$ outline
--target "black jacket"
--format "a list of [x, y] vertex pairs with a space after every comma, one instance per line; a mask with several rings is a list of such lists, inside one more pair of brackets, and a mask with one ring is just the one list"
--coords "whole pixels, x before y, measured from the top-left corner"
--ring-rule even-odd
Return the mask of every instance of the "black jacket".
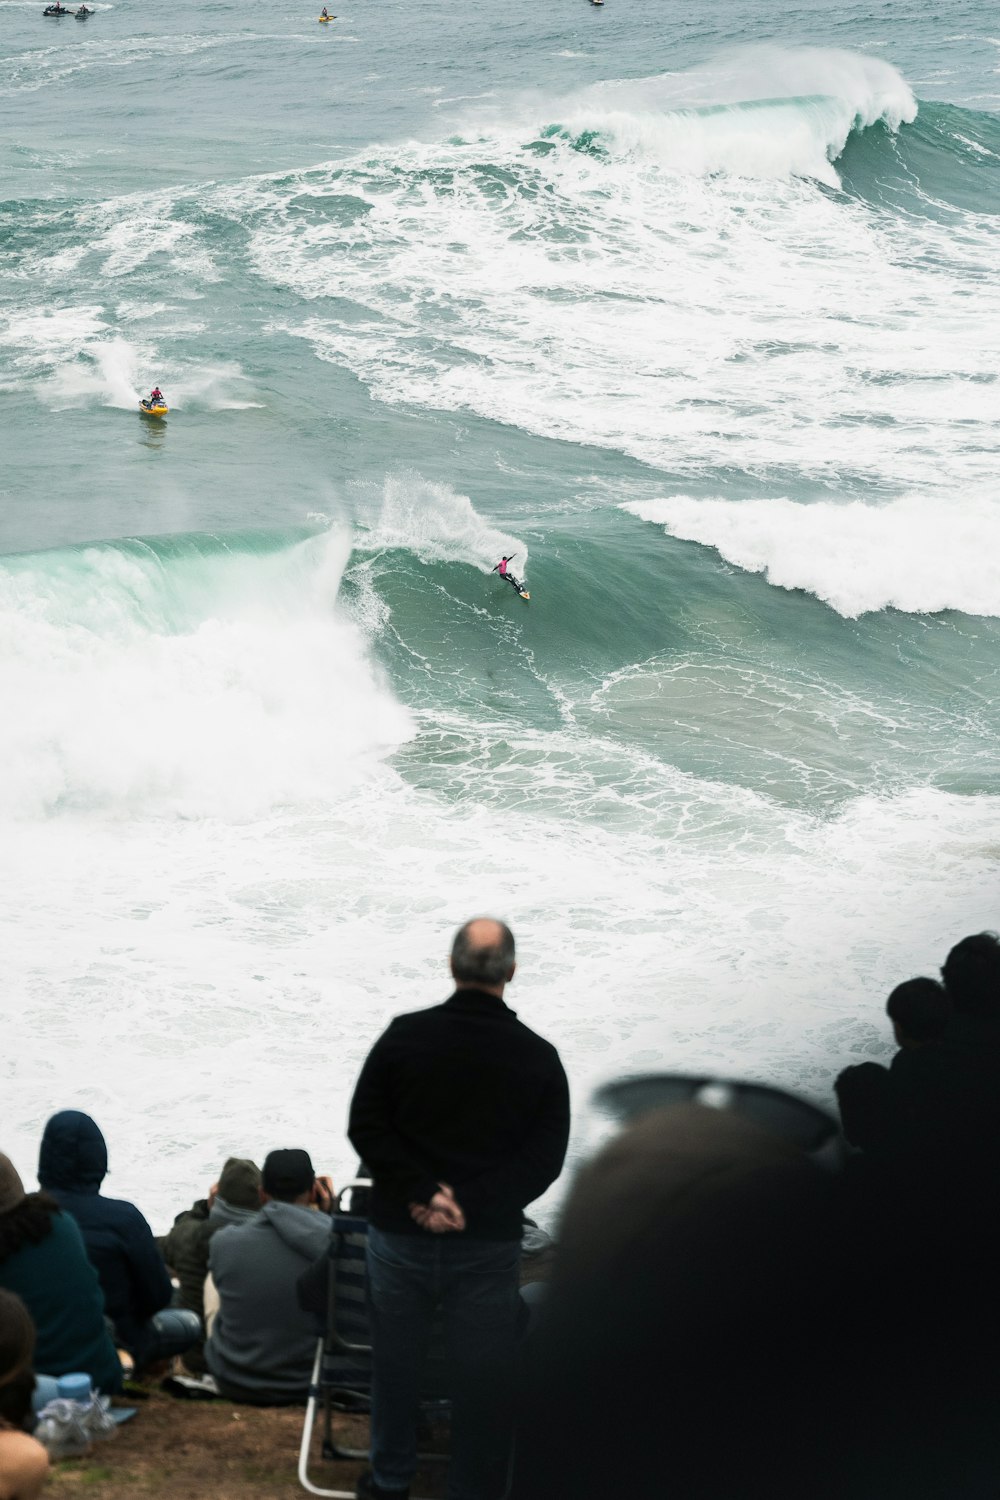
[[104, 1295], [107, 1315], [113, 1320], [119, 1340], [129, 1349], [137, 1343], [143, 1323], [171, 1301], [172, 1287], [167, 1269], [145, 1218], [132, 1203], [102, 1196], [99, 1191], [107, 1171], [107, 1149], [101, 1130], [89, 1116], [79, 1111], [63, 1111], [52, 1117], [46, 1125], [41, 1144], [38, 1172], [39, 1182], [78, 1223], [89, 1259], [96, 1268]]
[[370, 1217], [375, 1226], [387, 1232], [425, 1234], [410, 1218], [409, 1203], [426, 1203], [442, 1182], [451, 1186], [466, 1218], [466, 1233], [475, 1239], [520, 1240], [523, 1209], [555, 1181], [563, 1164], [569, 1132], [569, 1103], [566, 1077], [556, 1049], [521, 1023], [503, 1001], [480, 990], [459, 988], [443, 1005], [397, 1017], [374, 1045], [362, 1069], [352, 1101], [348, 1131], [352, 1143], [371, 1169], [374, 1181]]

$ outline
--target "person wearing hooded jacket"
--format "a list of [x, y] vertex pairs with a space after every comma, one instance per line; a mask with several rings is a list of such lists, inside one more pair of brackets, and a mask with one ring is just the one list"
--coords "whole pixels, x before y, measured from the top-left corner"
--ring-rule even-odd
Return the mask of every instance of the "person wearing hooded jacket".
[[90, 1264], [76, 1221], [45, 1192], [26, 1194], [19, 1174], [8, 1157], [0, 1153], [0, 1287], [22, 1298], [36, 1328], [35, 1368], [53, 1377], [73, 1372], [87, 1372], [95, 1386], [104, 1394], [116, 1394], [122, 1387], [122, 1369], [104, 1317], [104, 1300], [94, 1267]]
[[[177, 1214], [170, 1232], [157, 1241], [164, 1258], [180, 1283], [179, 1304], [196, 1312], [204, 1327], [205, 1319], [204, 1290], [208, 1269], [210, 1241], [221, 1228], [245, 1223], [260, 1211], [261, 1171], [250, 1159], [230, 1157], [226, 1160], [218, 1181], [211, 1187], [207, 1198], [197, 1200], [190, 1209]], [[200, 1340], [184, 1353], [184, 1364], [188, 1369], [200, 1374], [207, 1370]]]
[[185, 1309], [170, 1307], [173, 1290], [168, 1271], [145, 1218], [132, 1203], [103, 1196], [99, 1190], [108, 1170], [107, 1144], [98, 1126], [86, 1113], [70, 1110], [57, 1113], [47, 1122], [41, 1144], [37, 1177], [42, 1187], [78, 1223], [88, 1255], [97, 1272], [104, 1295], [107, 1314], [114, 1324], [117, 1341], [130, 1352], [139, 1368], [179, 1355], [202, 1336], [199, 1317]]
[[302, 1310], [297, 1299], [297, 1280], [325, 1251], [331, 1234], [332, 1194], [328, 1180], [316, 1177], [309, 1154], [303, 1149], [284, 1149], [270, 1152], [263, 1166], [260, 1213], [241, 1226], [224, 1227], [212, 1237], [209, 1249], [210, 1285], [206, 1287], [206, 1307], [213, 1287], [219, 1303], [205, 1346], [206, 1362], [222, 1394], [230, 1399], [263, 1406], [291, 1404], [306, 1400], [320, 1325], [316, 1317]]

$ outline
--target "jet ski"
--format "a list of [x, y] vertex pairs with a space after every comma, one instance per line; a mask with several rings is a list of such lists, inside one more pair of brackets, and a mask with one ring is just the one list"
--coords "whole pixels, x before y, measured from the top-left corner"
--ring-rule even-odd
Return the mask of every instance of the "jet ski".
[[93, 14], [93, 10], [89, 8], [85, 5], [81, 5], [75, 12], [75, 18], [79, 20], [83, 19], [84, 20]]
[[72, 14], [73, 12], [59, 3], [47, 5], [43, 11], [43, 16], [48, 17], [58, 17]]
[[139, 408], [141, 414], [152, 417], [165, 417], [168, 413], [169, 409], [165, 402], [161, 401], [153, 404], [149, 399], [144, 399], [139, 400]]

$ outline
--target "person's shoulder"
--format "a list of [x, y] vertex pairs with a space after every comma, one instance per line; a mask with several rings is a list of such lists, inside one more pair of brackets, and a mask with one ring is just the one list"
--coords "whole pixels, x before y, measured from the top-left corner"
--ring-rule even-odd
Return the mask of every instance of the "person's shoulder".
[[390, 1042], [408, 1033], [437, 1025], [447, 1014], [445, 1001], [397, 1015], [388, 1024], [380, 1040]]
[[106, 1222], [128, 1232], [152, 1237], [152, 1231], [148, 1222], [137, 1205], [128, 1200], [108, 1198], [101, 1194], [99, 1201], [103, 1206], [103, 1212]]
[[514, 1016], [513, 1020], [524, 1045], [537, 1053], [540, 1057], [544, 1056], [549, 1062], [562, 1066], [558, 1050], [554, 1043], [534, 1030], [518, 1016]]
[[250, 1235], [258, 1233], [264, 1221], [264, 1215], [258, 1215], [242, 1224], [224, 1224], [214, 1228], [207, 1240], [210, 1263], [215, 1264], [220, 1258], [227, 1258], [231, 1253], [239, 1255], [241, 1243]]
[[195, 1202], [190, 1209], [183, 1210], [175, 1216], [173, 1223], [172, 1230], [184, 1231], [203, 1227], [209, 1220], [209, 1207], [207, 1198]]
[[50, 1469], [49, 1457], [43, 1445], [34, 1438], [23, 1432], [9, 1429], [0, 1429], [0, 1469], [5, 1487], [4, 1492], [29, 1500], [38, 1493]]

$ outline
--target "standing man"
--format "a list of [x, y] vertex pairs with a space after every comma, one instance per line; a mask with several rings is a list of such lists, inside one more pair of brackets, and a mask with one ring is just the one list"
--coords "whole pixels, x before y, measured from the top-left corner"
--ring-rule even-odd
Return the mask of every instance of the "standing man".
[[416, 1465], [416, 1416], [421, 1374], [436, 1308], [442, 1308], [453, 1410], [448, 1500], [499, 1500], [506, 1488], [513, 1406], [512, 1371], [518, 1328], [518, 1280], [522, 1211], [556, 1179], [563, 1164], [569, 1132], [568, 1087], [556, 1049], [523, 1025], [502, 998], [515, 970], [515, 945], [509, 928], [491, 918], [467, 922], [454, 937], [450, 965], [457, 990], [443, 1005], [397, 1017], [374, 1045], [363, 1067], [351, 1106], [348, 1136], [374, 1176], [367, 1251], [373, 1346], [372, 1467], [359, 1480], [357, 1495], [372, 1500], [406, 1500]]

